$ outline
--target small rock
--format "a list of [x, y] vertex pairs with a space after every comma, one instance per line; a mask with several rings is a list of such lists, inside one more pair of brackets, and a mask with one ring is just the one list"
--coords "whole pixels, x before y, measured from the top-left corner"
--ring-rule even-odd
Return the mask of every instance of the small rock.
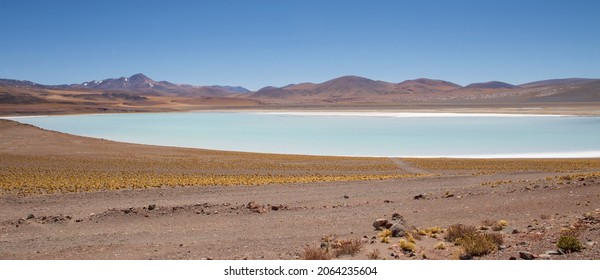
[[399, 220], [403, 220], [403, 216], [398, 213], [393, 213], [392, 216], [392, 220], [395, 221]]
[[389, 222], [387, 223], [386, 223], [384, 227], [387, 229], [390, 229], [393, 225], [393, 224]]
[[587, 240], [586, 245], [591, 247], [595, 245], [596, 245], [597, 242], [592, 241], [588, 241]]
[[540, 253], [539, 258], [544, 259], [550, 259], [551, 257], [550, 255], [546, 254], [541, 254]]
[[155, 204], [151, 204], [148, 206], [148, 210], [153, 210], [157, 207], [156, 206]]
[[464, 255], [460, 255], [459, 258], [461, 260], [472, 260], [473, 258], [474, 257], [469, 254], [462, 254]]
[[34, 214], [29, 214], [26, 219], [34, 219], [35, 218]]
[[76, 219], [75, 222], [78, 222], [76, 223], [81, 222], [84, 220], [80, 219]]
[[535, 257], [532, 253], [524, 251], [520, 251], [519, 254], [520, 258], [526, 260], [531, 260], [535, 259]]
[[388, 200], [384, 200], [384, 203], [391, 203], [394, 201]]
[[415, 196], [414, 195], [413, 199], [416, 200], [424, 199], [426, 197], [422, 194], [419, 194]]
[[271, 205], [271, 210], [277, 211], [278, 209], [279, 211], [279, 206], [273, 205], [272, 207]]
[[512, 256], [508, 259], [511, 260], [517, 260], [517, 258], [513, 256]]
[[349, 199], [349, 196], [347, 195], [342, 196], [346, 199]]
[[560, 251], [556, 250], [549, 250], [544, 253], [547, 255], [562, 255], [562, 253]]
[[410, 252], [408, 255], [408, 257], [415, 257], [416, 256], [414, 252]]
[[513, 234], [517, 234], [521, 232], [517, 229], [512, 229], [511, 233]]
[[373, 227], [378, 230], [385, 226], [388, 222], [388, 220], [386, 219], [381, 218], [379, 219], [375, 219], [377, 220], [373, 223]]

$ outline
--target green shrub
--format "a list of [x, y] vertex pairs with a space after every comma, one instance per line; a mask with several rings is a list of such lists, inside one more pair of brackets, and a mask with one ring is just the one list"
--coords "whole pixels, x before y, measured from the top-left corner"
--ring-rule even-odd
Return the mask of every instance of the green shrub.
[[556, 243], [557, 247], [563, 250], [568, 253], [581, 251], [582, 247], [582, 246], [579, 240], [576, 235], [568, 233], [561, 235]]

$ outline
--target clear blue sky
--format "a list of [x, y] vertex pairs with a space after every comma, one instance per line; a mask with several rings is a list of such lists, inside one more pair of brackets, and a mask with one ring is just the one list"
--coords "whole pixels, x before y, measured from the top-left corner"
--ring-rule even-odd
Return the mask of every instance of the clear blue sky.
[[66, 1], [1, 0], [0, 5], [0, 77], [22, 79], [48, 84], [75, 83], [96, 79], [125, 76], [141, 72], [154, 79], [198, 85], [240, 85], [255, 90], [268, 85], [280, 86], [307, 81], [321, 82], [343, 75], [356, 75], [393, 82], [422, 77], [442, 79], [465, 85], [472, 82], [499, 80], [516, 84], [542, 79], [576, 77], [600, 78], [600, 1], [414, 1], [329, 1], [323, 0], [221, 1], [114, 1], [110, 0]]

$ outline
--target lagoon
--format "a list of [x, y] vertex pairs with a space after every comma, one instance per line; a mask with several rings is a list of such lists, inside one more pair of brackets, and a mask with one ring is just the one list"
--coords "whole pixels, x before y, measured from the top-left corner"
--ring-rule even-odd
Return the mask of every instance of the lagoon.
[[511, 158], [525, 157], [534, 158], [557, 157], [600, 157], [600, 117], [489, 114], [413, 113], [381, 112], [187, 112], [183, 113], [152, 113], [19, 117], [18, 121], [48, 129], [72, 134], [132, 143], [238, 151], [292, 154], [399, 157]]

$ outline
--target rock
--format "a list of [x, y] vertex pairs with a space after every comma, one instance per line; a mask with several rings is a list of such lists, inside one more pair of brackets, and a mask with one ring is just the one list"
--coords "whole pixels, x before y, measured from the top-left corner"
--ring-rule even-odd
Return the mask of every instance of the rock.
[[393, 213], [392, 216], [392, 221], [403, 220], [404, 220], [403, 216], [398, 213]]
[[76, 219], [75, 222], [78, 222], [76, 223], [81, 222], [84, 220], [80, 219]]
[[389, 222], [387, 223], [386, 223], [384, 227], [387, 229], [390, 229], [393, 225], [393, 224]]
[[381, 219], [377, 219], [373, 224], [373, 227], [378, 230], [385, 226], [388, 222], [388, 220], [387, 219], [379, 218]]
[[556, 250], [549, 250], [544, 253], [547, 255], [562, 255], [562, 253], [560, 251]]
[[526, 260], [531, 260], [535, 259], [535, 257], [532, 253], [524, 251], [520, 251], [519, 254], [520, 258]]
[[262, 206], [257, 203], [253, 201], [252, 201], [248, 203], [247, 202], [246, 208], [251, 209], [257, 209], [262, 208], [260, 207]]
[[416, 256], [414, 252], [411, 252], [406, 256], [411, 257], [415, 257]]
[[508, 259], [511, 260], [517, 260], [517, 258], [513, 256], [512, 256]]
[[406, 229], [404, 225], [400, 223], [394, 223], [390, 228], [390, 229], [392, 232], [392, 237], [401, 237], [405, 236]]
[[415, 196], [414, 195], [413, 199], [416, 200], [424, 199], [426, 197], [422, 194], [419, 194]]
[[388, 200], [384, 200], [384, 203], [391, 203], [394, 201]]
[[153, 210], [157, 207], [156, 206], [155, 204], [151, 204], [148, 206], [148, 210]]
[[271, 210], [277, 211], [278, 209], [279, 211], [279, 206], [277, 206], [273, 205], [272, 207], [271, 205]]
[[464, 255], [460, 255], [459, 258], [461, 260], [472, 260], [473, 258], [474, 257], [469, 254], [462, 254]]
[[517, 229], [512, 229], [511, 234], [517, 234], [521, 232]]
[[540, 253], [539, 258], [544, 259], [550, 259], [551, 257], [550, 255], [546, 254], [541, 254]]
[[25, 218], [29, 220], [30, 219], [34, 219], [35, 218], [34, 214], [28, 214], [27, 218]]
[[346, 199], [349, 199], [349, 196], [347, 195], [342, 196]]

